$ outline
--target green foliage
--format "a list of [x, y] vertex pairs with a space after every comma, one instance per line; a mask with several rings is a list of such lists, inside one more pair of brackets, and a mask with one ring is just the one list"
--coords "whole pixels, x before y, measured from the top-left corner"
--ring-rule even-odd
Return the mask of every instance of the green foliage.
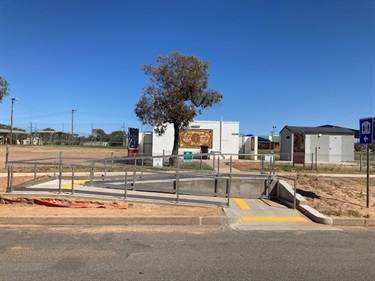
[[110, 135], [110, 142], [114, 144], [121, 145], [124, 143], [126, 137], [126, 133], [122, 131], [113, 131]]
[[0, 129], [5, 129], [10, 130], [10, 125], [2, 124], [0, 124]]
[[110, 140], [110, 136], [105, 133], [104, 130], [100, 129], [96, 129], [96, 138], [95, 136], [91, 136], [93, 137], [93, 140], [104, 142], [108, 142]]
[[3, 98], [9, 94], [9, 85], [7, 81], [5, 80], [0, 76], [0, 103], [2, 102]]
[[[2, 124], [0, 124], [0, 129], [5, 129], [10, 130], [10, 125]], [[16, 131], [21, 131], [26, 132], [26, 130], [21, 128], [15, 127], [13, 127], [13, 130]]]
[[361, 151], [365, 151], [365, 146], [359, 143], [355, 143], [354, 147], [355, 151], [360, 152]]

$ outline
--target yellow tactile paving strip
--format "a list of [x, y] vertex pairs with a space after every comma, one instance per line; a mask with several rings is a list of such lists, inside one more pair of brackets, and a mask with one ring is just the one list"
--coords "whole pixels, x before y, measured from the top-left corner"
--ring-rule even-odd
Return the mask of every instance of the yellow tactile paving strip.
[[239, 198], [233, 198], [233, 201], [239, 206], [241, 210], [248, 210], [252, 209], [250, 207], [243, 199]]
[[246, 222], [247, 221], [265, 221], [270, 222], [274, 221], [281, 222], [297, 222], [308, 221], [304, 218], [299, 216], [295, 217], [287, 217], [269, 216], [253, 216], [255, 217], [249, 216], [241, 216], [242, 220]]
[[[81, 185], [87, 181], [89, 180], [80, 180], [78, 181], [74, 181], [74, 183], [73, 187], [75, 187]], [[62, 189], [67, 190], [65, 189], [70, 189], [72, 188], [72, 184], [70, 184], [62, 186]]]
[[[308, 220], [307, 219], [301, 216], [248, 216], [248, 211], [246, 216], [241, 216], [242, 221], [247, 222], [305, 222]], [[232, 198], [233, 200], [238, 206], [241, 210], [246, 211], [252, 210], [251, 209], [251, 207], [243, 199], [239, 198]]]
[[[82, 180], [74, 181], [74, 183], [73, 187], [80, 186], [84, 183], [88, 181], [88, 179], [84, 180]], [[63, 190], [70, 190], [72, 189], [72, 185], [71, 183], [66, 185], [65, 185], [60, 188]], [[49, 193], [57, 194], [59, 192], [57, 191], [50, 191]]]

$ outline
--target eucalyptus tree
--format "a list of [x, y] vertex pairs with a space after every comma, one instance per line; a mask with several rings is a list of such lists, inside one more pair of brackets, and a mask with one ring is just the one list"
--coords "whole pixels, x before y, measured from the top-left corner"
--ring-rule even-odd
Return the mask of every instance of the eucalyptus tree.
[[[223, 97], [219, 91], [208, 89], [208, 73], [209, 63], [200, 61], [198, 58], [192, 55], [185, 55], [178, 52], [173, 52], [168, 56], [158, 56], [156, 64], [147, 64], [142, 67], [143, 72], [150, 77], [151, 84], [144, 88], [143, 93], [136, 105], [135, 114], [142, 123], [152, 125], [156, 133], [160, 135], [164, 134], [168, 123], [173, 124], [174, 132], [174, 139], [172, 151], [172, 155], [178, 155], [180, 132], [192, 122], [197, 115], [202, 113], [205, 108], [219, 104]], [[175, 158], [171, 157], [170, 164], [175, 165]]]
[[9, 94], [9, 85], [7, 81], [0, 76], [0, 102], [2, 102], [3, 98], [7, 95]]

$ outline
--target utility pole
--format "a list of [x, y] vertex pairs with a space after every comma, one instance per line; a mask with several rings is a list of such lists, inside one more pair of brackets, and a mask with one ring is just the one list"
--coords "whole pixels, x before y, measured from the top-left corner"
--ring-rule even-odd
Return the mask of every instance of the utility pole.
[[123, 147], [125, 147], [125, 123], [123, 122], [122, 130], [123, 136]]
[[18, 101], [18, 99], [16, 98], [12, 98], [11, 101], [12, 101], [11, 106], [11, 113], [10, 128], [10, 142], [9, 144], [11, 145], [13, 141], [13, 115], [14, 105], [14, 101]]
[[275, 132], [276, 126], [272, 126], [271, 137], [271, 141], [270, 146], [272, 152], [273, 149], [273, 139]]
[[72, 114], [71, 129], [71, 145], [73, 144], [74, 132], [74, 114], [77, 110], [76, 109], [72, 109]]
[[33, 142], [33, 136], [32, 138], [33, 132], [33, 124], [34, 123], [30, 122], [30, 133], [29, 144], [30, 146]]

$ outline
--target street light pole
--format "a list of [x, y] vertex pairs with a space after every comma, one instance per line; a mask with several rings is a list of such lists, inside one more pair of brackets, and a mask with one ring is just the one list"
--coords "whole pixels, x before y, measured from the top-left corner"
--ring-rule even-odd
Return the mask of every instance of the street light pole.
[[10, 144], [9, 142], [10, 146], [12, 144], [13, 136], [13, 117], [14, 105], [14, 101], [18, 101], [18, 99], [16, 98], [12, 98], [11, 101], [12, 101], [11, 106], [11, 113], [10, 128]]
[[271, 143], [270, 145], [271, 149], [271, 153], [273, 149], [273, 139], [275, 132], [276, 126], [272, 126], [271, 137]]
[[76, 109], [72, 109], [72, 115], [71, 130], [71, 145], [73, 144], [74, 128], [74, 114], [77, 110]]

